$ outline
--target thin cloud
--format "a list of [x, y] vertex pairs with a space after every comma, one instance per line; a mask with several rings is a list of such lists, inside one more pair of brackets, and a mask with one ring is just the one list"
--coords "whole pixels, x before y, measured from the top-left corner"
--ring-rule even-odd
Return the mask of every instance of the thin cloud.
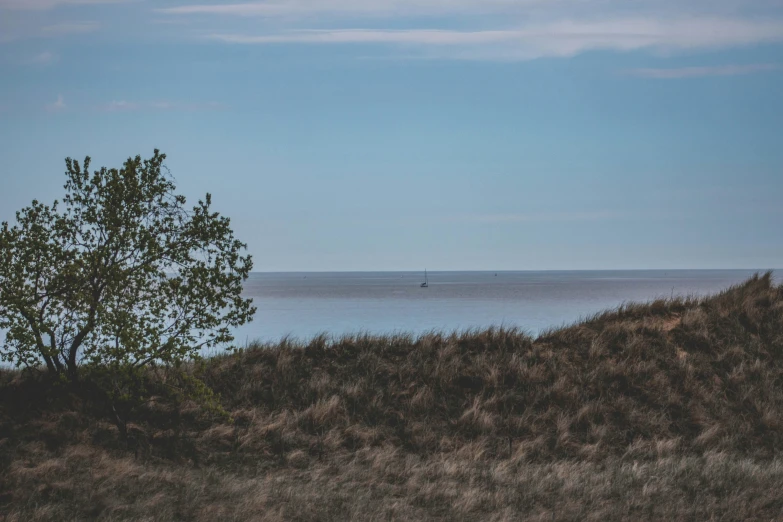
[[90, 5], [109, 4], [126, 2], [132, 0], [0, 0], [0, 9], [26, 10], [33, 11], [39, 11], [52, 9], [59, 6], [70, 5]]
[[[97, 21], [70, 20], [62, 14], [68, 11], [65, 7], [88, 6], [97, 6], [114, 4], [139, 2], [139, 0], [0, 0], [0, 43], [33, 38], [56, 38], [71, 35], [88, 33], [96, 31], [102, 26]], [[91, 11], [97, 12], [98, 8]]]
[[[551, 0], [274, 0], [266, 2], [255, 2], [224, 4], [197, 4], [157, 9], [157, 12], [174, 15], [187, 15], [202, 14], [247, 17], [275, 17], [310, 16], [326, 14], [356, 16], [409, 16], [435, 14], [486, 13], [506, 12], [510, 10], [520, 11], [530, 6], [551, 4]], [[567, 3], [561, 0], [557, 3]]]
[[588, 212], [565, 212], [531, 213], [489, 214], [485, 214], [454, 216], [446, 219], [449, 222], [455, 222], [488, 224], [518, 223], [539, 222], [577, 222], [600, 221], [609, 220], [624, 217], [620, 213], [608, 211], [592, 211]]
[[98, 106], [98, 109], [105, 112], [126, 112], [149, 111], [181, 111], [188, 112], [225, 110], [228, 107], [224, 104], [216, 102], [196, 103], [188, 103], [164, 101], [144, 102], [136, 102], [123, 100], [119, 100]]
[[52, 37], [93, 32], [100, 28], [100, 23], [93, 21], [81, 21], [77, 22], [65, 22], [44, 26], [39, 31], [40, 36], [48, 36]]
[[[97, 31], [102, 27], [100, 23], [95, 21], [73, 21], [52, 23], [47, 20], [43, 20], [31, 23], [28, 21], [24, 23], [8, 23], [6, 31], [1, 17], [0, 19], [0, 43], [31, 38], [55, 38], [81, 34], [85, 34]], [[46, 56], [43, 52], [41, 58], [42, 62], [46, 61]]]
[[783, 41], [783, 20], [753, 20], [714, 18], [685, 18], [666, 20], [634, 18], [602, 21], [564, 21], [504, 30], [466, 31], [420, 29], [399, 30], [351, 29], [323, 30], [305, 30], [274, 34], [253, 35], [212, 33], [208, 38], [234, 44], [380, 44], [435, 49], [435, 56], [468, 59], [528, 59], [549, 56], [572, 56], [590, 50], [630, 51], [648, 49], [671, 51], [702, 49], [715, 49]]
[[151, 19], [150, 23], [159, 25], [182, 26], [187, 26], [192, 24], [189, 20], [180, 18], [157, 18], [155, 19]]
[[57, 55], [54, 54], [48, 51], [44, 51], [36, 55], [30, 59], [30, 63], [40, 65], [47, 65], [52, 63], [57, 60]]
[[674, 14], [679, 13], [707, 14], [749, 12], [753, 9], [767, 10], [772, 0], [635, 0], [630, 7], [628, 0], [393, 0], [266, 0], [262, 1], [224, 3], [197, 3], [156, 9], [161, 13], [172, 15], [218, 15], [228, 17], [259, 17], [266, 18], [281, 17], [290, 18], [294, 17], [335, 16], [353, 17], [370, 16], [391, 17], [472, 15], [493, 14], [530, 16], [534, 14], [558, 15], [582, 13], [596, 16], [626, 13], [631, 9], [638, 13]]
[[137, 110], [142, 106], [139, 104], [122, 100], [120, 101], [113, 101], [107, 104], [103, 105], [99, 107], [100, 109], [108, 112], [125, 111], [132, 111]]
[[690, 78], [745, 75], [779, 70], [781, 65], [777, 64], [767, 63], [763, 64], [739, 65], [712, 66], [673, 68], [645, 68], [633, 69], [626, 71], [626, 74], [637, 77], [659, 79], [671, 79]]
[[57, 99], [54, 103], [50, 104], [46, 107], [49, 112], [61, 112], [68, 108], [64, 101], [64, 97], [62, 95], [58, 95]]
[[210, 38], [230, 43], [249, 44], [297, 43], [307, 44], [330, 43], [370, 43], [393, 44], [448, 45], [482, 44], [518, 40], [521, 34], [516, 31], [485, 31], [467, 32], [440, 30], [384, 30], [345, 29], [341, 30], [310, 30], [300, 31], [283, 34], [254, 36], [227, 34], [212, 34]]

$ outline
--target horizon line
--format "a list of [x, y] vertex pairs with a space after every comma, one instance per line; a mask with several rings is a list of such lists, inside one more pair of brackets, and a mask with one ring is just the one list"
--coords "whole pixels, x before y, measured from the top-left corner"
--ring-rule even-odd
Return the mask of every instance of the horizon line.
[[[434, 273], [473, 272], [501, 273], [520, 272], [628, 272], [655, 271], [659, 272], [694, 271], [754, 271], [758, 272], [777, 271], [783, 271], [783, 268], [747, 268], [742, 267], [738, 268], [612, 268], [590, 269], [500, 269], [496, 270], [488, 269], [455, 269], [437, 270], [425, 269], [429, 272]], [[406, 270], [397, 269], [393, 270], [292, 270], [288, 271], [282, 270], [256, 270], [249, 272], [253, 274], [309, 274], [346, 273], [419, 273], [425, 270]]]

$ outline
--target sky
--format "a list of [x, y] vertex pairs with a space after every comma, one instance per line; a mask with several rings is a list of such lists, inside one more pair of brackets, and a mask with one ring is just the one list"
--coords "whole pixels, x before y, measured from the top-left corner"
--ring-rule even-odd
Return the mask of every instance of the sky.
[[783, 266], [783, 9], [780, 0], [270, 0], [242, 3], [201, 0], [0, 0], [0, 220], [14, 220], [14, 212], [35, 198], [47, 202], [63, 196], [64, 158], [92, 156], [94, 166], [120, 166], [127, 157], [162, 149], [178, 188], [191, 202], [209, 192], [218, 211], [230, 217], [237, 237], [247, 243], [257, 271], [666, 269], [679, 268], [778, 268]]

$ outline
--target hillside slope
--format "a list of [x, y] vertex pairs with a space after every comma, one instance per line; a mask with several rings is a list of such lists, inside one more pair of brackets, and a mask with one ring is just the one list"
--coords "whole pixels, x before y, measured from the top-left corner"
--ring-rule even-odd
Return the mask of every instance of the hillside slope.
[[413, 519], [480, 520], [771, 519], [783, 518], [783, 460], [778, 456], [783, 440], [783, 290], [766, 274], [705, 299], [674, 299], [628, 305], [534, 339], [517, 330], [499, 329], [458, 334], [434, 333], [422, 336], [318, 338], [304, 345], [283, 342], [275, 346], [259, 346], [209, 360], [203, 377], [219, 394], [233, 422], [205, 412], [192, 403], [160, 398], [136, 412], [129, 445], [103, 411], [77, 397], [48, 400], [45, 385], [10, 371], [0, 374], [0, 512], [9, 520], [213, 520], [326, 520]]

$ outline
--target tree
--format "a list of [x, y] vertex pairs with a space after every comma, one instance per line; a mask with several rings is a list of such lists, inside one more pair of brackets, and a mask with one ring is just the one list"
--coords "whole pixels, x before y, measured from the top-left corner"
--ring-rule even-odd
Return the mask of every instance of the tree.
[[120, 169], [101, 168], [90, 175], [90, 157], [81, 165], [68, 157], [64, 200], [48, 206], [34, 200], [30, 206], [16, 213], [16, 225], [4, 222], [0, 231], [0, 327], [6, 331], [0, 357], [19, 366], [38, 367], [45, 364], [49, 371], [76, 380], [80, 365], [119, 365], [136, 369], [152, 362], [170, 364], [197, 357], [200, 350], [232, 341], [231, 329], [251, 320], [255, 310], [251, 300], [241, 297], [242, 285], [253, 265], [250, 255], [241, 255], [246, 245], [234, 238], [229, 219], [212, 211], [210, 193], [189, 211], [185, 197], [174, 193], [176, 188], [163, 163], [166, 157], [156, 149], [151, 159], [129, 158]]

